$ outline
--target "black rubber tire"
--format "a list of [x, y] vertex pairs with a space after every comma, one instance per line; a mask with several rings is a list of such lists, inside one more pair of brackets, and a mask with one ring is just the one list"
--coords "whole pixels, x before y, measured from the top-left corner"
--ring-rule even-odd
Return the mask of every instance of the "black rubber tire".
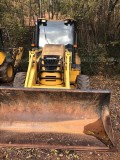
[[[14, 78], [14, 67], [12, 63], [13, 62], [5, 62], [5, 64], [4, 62], [2, 66], [0, 66], [0, 81], [4, 83], [6, 83], [11, 82]], [[10, 67], [11, 71], [9, 72], [11, 72], [9, 76], [8, 70]]]
[[26, 76], [26, 72], [19, 72], [17, 73], [16, 73], [13, 84], [13, 87], [24, 87]]
[[90, 84], [89, 77], [86, 75], [79, 75], [77, 78], [77, 89], [85, 89], [83, 90], [88, 89], [90, 88]]

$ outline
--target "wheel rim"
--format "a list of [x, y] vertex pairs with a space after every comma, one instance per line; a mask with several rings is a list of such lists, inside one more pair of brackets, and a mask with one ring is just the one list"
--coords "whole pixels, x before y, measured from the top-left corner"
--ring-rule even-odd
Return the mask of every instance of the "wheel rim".
[[7, 74], [10, 79], [13, 75], [13, 67], [10, 65], [9, 65], [7, 70]]

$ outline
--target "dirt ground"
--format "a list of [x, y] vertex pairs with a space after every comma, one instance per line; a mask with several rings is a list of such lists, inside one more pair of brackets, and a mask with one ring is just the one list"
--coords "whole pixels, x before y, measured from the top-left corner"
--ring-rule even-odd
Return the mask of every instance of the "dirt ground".
[[114, 77], [112, 78], [100, 76], [94, 76], [90, 78], [90, 80], [92, 88], [101, 89], [107, 89], [111, 90], [112, 93], [110, 107], [112, 123], [115, 139], [115, 143], [118, 151], [116, 152], [110, 152], [112, 153], [107, 152], [103, 153], [99, 152], [91, 151], [84, 152], [80, 151], [72, 151], [52, 150], [40, 150], [39, 148], [33, 149], [9, 148], [1, 148], [0, 151], [0, 160], [120, 160], [120, 77]]

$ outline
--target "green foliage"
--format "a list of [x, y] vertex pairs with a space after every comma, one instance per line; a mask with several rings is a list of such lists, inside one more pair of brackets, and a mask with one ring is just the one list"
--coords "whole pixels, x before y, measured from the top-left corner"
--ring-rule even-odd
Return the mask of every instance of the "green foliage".
[[110, 56], [108, 50], [105, 45], [100, 44], [98, 45], [97, 45], [95, 49], [92, 51], [88, 53], [87, 54], [86, 50], [81, 50], [82, 71], [84, 74], [91, 75], [111, 75], [111, 71], [114, 69], [114, 73], [113, 71], [112, 75], [115, 75], [120, 74], [120, 58], [118, 57], [112, 56], [114, 55]]
[[[120, 48], [120, 21], [119, 23], [120, 15], [120, 0], [114, 0], [113, 1], [107, 0], [98, 0], [100, 1], [92, 0], [60, 0], [62, 1], [56, 0], [40, 0], [42, 1], [34, 0], [12, 0], [14, 1], [8, 0], [4, 0], [0, 2], [0, 25], [4, 27], [8, 28], [10, 35], [11, 42], [11, 46], [17, 47], [19, 46], [23, 46], [25, 51], [25, 57], [29, 56], [28, 55], [28, 50], [30, 49], [31, 39], [31, 25], [34, 25], [37, 17], [46, 17], [52, 19], [61, 19], [70, 17], [76, 19], [79, 47], [80, 47], [80, 56], [87, 57], [87, 63], [86, 61], [82, 63], [82, 68], [84, 73], [90, 74], [94, 74], [108, 72], [111, 62], [106, 62], [106, 58], [113, 58], [120, 57], [119, 46]], [[116, 67], [116, 71], [120, 63], [118, 60], [118, 64]], [[119, 68], [118, 71], [119, 73]]]

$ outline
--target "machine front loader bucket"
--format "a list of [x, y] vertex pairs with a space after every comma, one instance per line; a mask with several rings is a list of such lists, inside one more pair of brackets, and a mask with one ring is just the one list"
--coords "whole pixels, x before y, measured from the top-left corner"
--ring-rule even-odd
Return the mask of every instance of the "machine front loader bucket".
[[102, 91], [90, 90], [84, 91], [78, 90], [38, 89], [14, 88], [9, 88], [1, 87], [0, 91], [0, 146], [3, 147], [7, 146], [28, 147], [52, 148], [57, 149], [65, 149], [88, 150], [97, 150], [106, 151], [110, 149], [114, 149], [112, 129], [110, 119], [109, 111], [110, 91]]

